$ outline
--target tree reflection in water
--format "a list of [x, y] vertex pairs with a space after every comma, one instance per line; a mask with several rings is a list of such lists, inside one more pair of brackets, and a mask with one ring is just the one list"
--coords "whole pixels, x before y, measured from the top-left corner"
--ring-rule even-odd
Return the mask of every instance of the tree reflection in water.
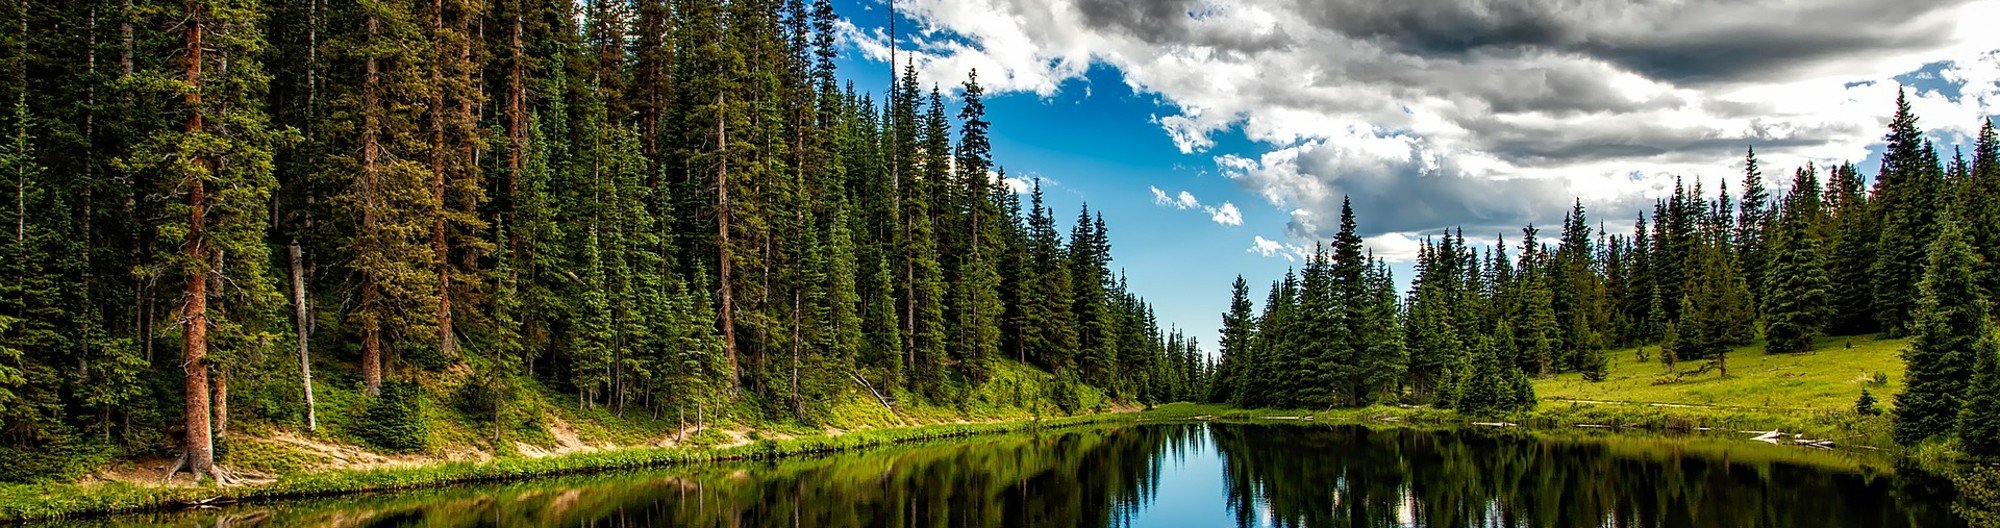
[[969, 527], [1279, 526], [1286, 527], [1963, 527], [1949, 511], [1950, 484], [1939, 479], [1875, 467], [1851, 456], [1731, 441], [1604, 436], [1553, 437], [1484, 430], [1432, 432], [1354, 426], [1158, 424], [1080, 430], [902, 447], [797, 460], [674, 467], [650, 471], [231, 507], [227, 509], [64, 521], [63, 526], [139, 526], [486, 527], [490, 526]]

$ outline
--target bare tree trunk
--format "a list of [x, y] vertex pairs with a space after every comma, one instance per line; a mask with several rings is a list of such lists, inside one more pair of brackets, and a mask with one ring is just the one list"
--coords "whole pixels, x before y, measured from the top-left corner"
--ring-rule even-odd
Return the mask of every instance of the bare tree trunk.
[[[206, 209], [205, 182], [191, 173], [184, 184], [188, 187], [187, 203], [189, 207], [188, 230], [183, 244], [190, 267], [186, 276], [184, 316], [184, 387], [185, 453], [191, 470], [198, 475], [212, 473], [213, 461], [208, 376], [205, 358], [207, 351], [207, 310], [209, 249], [205, 231]], [[190, 115], [184, 129], [187, 134], [196, 134], [205, 130], [200, 110], [203, 54], [203, 16], [196, 11], [185, 24], [186, 67], [184, 81], [190, 86], [183, 98]], [[201, 167], [208, 162], [198, 157], [190, 160], [192, 166]]]
[[292, 287], [293, 305], [296, 329], [299, 361], [302, 377], [302, 385], [307, 413], [308, 431], [316, 431], [316, 405], [312, 385], [312, 377], [309, 352], [309, 341], [307, 323], [307, 309], [301, 247], [295, 239], [287, 248], [289, 259]]
[[[380, 104], [378, 91], [379, 73], [377, 58], [368, 56], [364, 65], [362, 152], [362, 176], [361, 231], [366, 236], [380, 235], [376, 213], [379, 197], [379, 118]], [[362, 350], [361, 370], [366, 394], [372, 397], [379, 396], [382, 379], [380, 322], [378, 316], [365, 315], [361, 318]], [[372, 271], [364, 270], [361, 275], [361, 302], [364, 311], [380, 310], [380, 288]], [[379, 23], [378, 18], [371, 14], [364, 23], [371, 40], [379, 35]]]
[[228, 391], [229, 369], [227, 365], [217, 365], [214, 369], [212, 380], [212, 406], [214, 415], [213, 422], [213, 436], [217, 438], [226, 438], [228, 419]]

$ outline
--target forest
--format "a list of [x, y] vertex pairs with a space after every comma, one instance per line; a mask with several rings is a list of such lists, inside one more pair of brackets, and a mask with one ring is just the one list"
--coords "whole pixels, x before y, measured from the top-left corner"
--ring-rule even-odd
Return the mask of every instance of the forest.
[[[1712, 198], [1701, 182], [1676, 181], [1672, 193], [1617, 233], [1589, 217], [1580, 199], [1566, 214], [1552, 247], [1531, 223], [1511, 243], [1504, 232], [1483, 246], [1468, 242], [1462, 228], [1423, 240], [1410, 289], [1399, 298], [1382, 262], [1365, 253], [1352, 212], [1344, 206], [1338, 235], [1307, 258], [1303, 269], [1273, 283], [1259, 314], [1246, 281], [1238, 277], [1222, 328], [1209, 398], [1241, 406], [1283, 408], [1353, 407], [1379, 403], [1426, 403], [1475, 415], [1534, 408], [1536, 397], [1529, 379], [1576, 372], [1591, 382], [1604, 381], [1609, 348], [1635, 348], [1640, 361], [1657, 361], [1663, 371], [1655, 386], [1698, 375], [1729, 376], [1730, 349], [1761, 341], [1767, 354], [1813, 353], [1822, 336], [1880, 335], [1909, 339], [1903, 358], [1907, 388], [1892, 398], [1894, 439], [1904, 445], [1954, 437], [1967, 455], [2000, 458], [2000, 373], [1992, 322], [2000, 307], [1990, 300], [2000, 292], [2000, 138], [1990, 120], [1982, 125], [1969, 154], [1955, 147], [1948, 159], [1924, 133], [1905, 96], [1897, 97], [1879, 173], [1869, 183], [1854, 165], [1797, 167], [1784, 187], [1769, 188], [1753, 147], [1745, 153], [1740, 196], [1718, 181]], [[1863, 390], [1855, 412], [1880, 413], [1873, 396]]]
[[434, 409], [447, 405], [486, 424], [493, 444], [540, 419], [522, 403], [535, 394], [566, 394], [577, 406], [701, 421], [722, 412], [811, 425], [841, 396], [864, 393], [883, 404], [960, 405], [1005, 362], [1047, 370], [1066, 413], [1086, 384], [1129, 402], [1192, 400], [1206, 394], [1204, 356], [1193, 339], [1161, 329], [1150, 308], [1112, 268], [1108, 222], [1084, 206], [1065, 235], [1040, 192], [1011, 189], [992, 155], [977, 72], [952, 89], [919, 84], [912, 64], [879, 96], [836, 77], [836, 14], [828, 0], [432, 0], [16, 0], [5, 3], [0, 37], [0, 171], [10, 188], [0, 264], [0, 482], [69, 478], [108, 458], [162, 455], [223, 481], [215, 463], [228, 431], [250, 424], [313, 432], [329, 421], [377, 449], [422, 449]]
[[[1033, 371], [1043, 392], [1013, 398], [1051, 401], [1064, 414], [1085, 412], [1081, 390], [1136, 404], [1199, 400], [1255, 408], [1319, 409], [1387, 404], [1432, 405], [1476, 417], [1534, 408], [1533, 379], [1569, 372], [1602, 381], [1609, 350], [1630, 347], [1661, 366], [1661, 384], [1701, 375], [1729, 376], [1732, 347], [1762, 342], [1770, 354], [1814, 353], [1826, 336], [1881, 335], [1909, 339], [1903, 392], [1884, 396], [1899, 443], [1955, 438], [1967, 454], [2000, 457], [2000, 368], [1991, 327], [2000, 288], [2000, 137], [1987, 122], [1966, 152], [1929, 142], [1905, 99], [1897, 100], [1879, 173], [1866, 178], [1855, 165], [1799, 167], [1775, 186], [1747, 151], [1740, 184], [1677, 182], [1670, 195], [1614, 230], [1577, 201], [1550, 242], [1536, 225], [1475, 243], [1460, 229], [1425, 240], [1407, 292], [1367, 248], [1351, 208], [1300, 269], [1271, 284], [1260, 311], [1247, 280], [1236, 279], [1212, 359], [1192, 337], [1163, 325], [1112, 263], [1109, 222], [1086, 205], [1072, 216], [1045, 205], [1039, 182], [1017, 189], [994, 156], [977, 71], [955, 86], [923, 85], [907, 62], [890, 87], [857, 87], [837, 75], [839, 17], [829, 0], [7, 0], [0, 8], [0, 173], [13, 198], [0, 209], [0, 483], [72, 479], [109, 460], [163, 457], [220, 481], [232, 430], [326, 431], [390, 452], [424, 450], [430, 423], [449, 412], [477, 423], [495, 448], [545, 425], [538, 413], [551, 395], [574, 407], [700, 424], [720, 416], [812, 426], [826, 422], [841, 402], [966, 409], [1004, 372]], [[1856, 412], [1878, 410], [1865, 392]]]

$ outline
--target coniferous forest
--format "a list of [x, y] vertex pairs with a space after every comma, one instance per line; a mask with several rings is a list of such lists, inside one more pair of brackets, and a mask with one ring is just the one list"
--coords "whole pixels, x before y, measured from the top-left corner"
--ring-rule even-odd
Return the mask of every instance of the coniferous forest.
[[944, 87], [920, 85], [911, 66], [879, 95], [836, 78], [836, 14], [827, 0], [716, 1], [398, 0], [19, 0], [5, 3], [0, 70], [0, 171], [9, 187], [0, 268], [0, 480], [44, 479], [109, 454], [179, 453], [192, 472], [209, 474], [230, 419], [313, 431], [322, 420], [315, 397], [358, 397], [348, 429], [379, 448], [421, 448], [426, 410], [445, 402], [489, 424], [493, 442], [535, 419], [514, 405], [532, 391], [565, 395], [579, 407], [695, 420], [723, 409], [811, 425], [843, 394], [958, 405], [1004, 361], [1041, 367], [1066, 388], [1089, 384], [1128, 402], [1200, 399], [1204, 361], [1193, 340], [1160, 329], [1149, 307], [1113, 273], [1108, 222], [1084, 208], [1066, 236], [1040, 194], [1010, 190], [992, 155], [976, 72], [948, 99]]
[[[1665, 372], [1655, 385], [1698, 374], [1728, 377], [1731, 349], [1761, 340], [1768, 354], [1811, 353], [1822, 336], [1879, 335], [1910, 340], [1902, 354], [1908, 386], [1893, 398], [1893, 438], [1909, 446], [1934, 438], [1956, 438], [1969, 456], [2000, 457], [2000, 377], [1992, 328], [2000, 286], [2000, 138], [1988, 120], [1968, 152], [1928, 142], [1906, 99], [1897, 98], [1879, 174], [1868, 181], [1854, 165], [1797, 167], [1775, 197], [1753, 148], [1746, 152], [1737, 194], [1726, 183], [1676, 182], [1670, 195], [1629, 221], [1632, 229], [1610, 229], [1576, 201], [1552, 242], [1533, 224], [1478, 245], [1459, 229], [1423, 240], [1409, 291], [1397, 297], [1385, 264], [1365, 253], [1352, 211], [1344, 206], [1337, 236], [1308, 255], [1303, 269], [1272, 283], [1258, 313], [1248, 283], [1238, 277], [1222, 325], [1210, 399], [1248, 407], [1320, 408], [1388, 403], [1426, 403], [1475, 415], [1533, 408], [1537, 400], [1530, 379], [1575, 372], [1592, 383], [1605, 380], [1608, 349], [1635, 349], [1641, 361], [1657, 361]], [[1864, 391], [1856, 409], [1875, 413], [1873, 397]]]
[[[1084, 391], [1132, 405], [1196, 400], [1248, 408], [1321, 409], [1426, 404], [1472, 418], [1535, 409], [1535, 380], [1571, 373], [1604, 382], [1613, 349], [1661, 364], [1660, 385], [1698, 376], [1729, 377], [1735, 348], [1761, 343], [1769, 354], [1815, 353], [1831, 335], [1907, 338], [1903, 390], [1884, 399], [1900, 444], [1949, 439], [1968, 456], [2000, 458], [2000, 344], [1991, 333], [2000, 293], [2000, 136], [1988, 121], [1966, 149], [1932, 143], [1904, 98], [1896, 100], [1877, 174], [1849, 165], [1790, 167], [1788, 184], [1745, 151], [1739, 180], [1678, 182], [1647, 211], [1562, 211], [1562, 226], [1489, 234], [1453, 230], [1424, 240], [1407, 290], [1363, 243], [1362, 220], [1344, 205], [1337, 232], [1267, 290], [1236, 278], [1212, 358], [1191, 336], [1164, 326], [1113, 264], [1110, 224], [1101, 213], [1054, 211], [1037, 183], [1015, 188], [995, 154], [977, 71], [952, 86], [926, 85], [908, 63], [887, 87], [856, 86], [838, 76], [840, 17], [827, 0], [0, 0], [0, 180], [10, 192], [0, 218], [0, 483], [71, 480], [113, 460], [161, 459], [223, 483], [233, 432], [324, 432], [383, 451], [423, 451], [437, 421], [474, 425], [498, 457], [511, 438], [551, 434], [550, 398], [569, 409], [684, 426], [727, 418], [819, 432], [845, 404], [966, 411], [1006, 385], [1015, 406], [1085, 412]], [[1876, 410], [1865, 391], [1856, 411]]]

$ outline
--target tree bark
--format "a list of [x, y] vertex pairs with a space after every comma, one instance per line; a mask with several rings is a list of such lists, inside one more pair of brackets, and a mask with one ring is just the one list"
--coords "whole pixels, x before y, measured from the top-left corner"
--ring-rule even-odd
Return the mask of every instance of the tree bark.
[[728, 162], [727, 139], [724, 115], [724, 94], [717, 93], [717, 127], [719, 166], [717, 175], [718, 263], [720, 291], [720, 302], [719, 315], [729, 379], [732, 394], [740, 390], [740, 383], [738, 374], [737, 343], [735, 333], [731, 268], [731, 245], [729, 234]]
[[213, 422], [213, 436], [217, 438], [226, 438], [228, 419], [228, 390], [229, 370], [227, 365], [216, 365], [212, 377], [212, 387], [213, 394], [211, 403], [214, 415]]
[[[209, 250], [205, 232], [206, 197], [205, 183], [198, 172], [187, 176], [188, 230], [183, 244], [189, 268], [186, 276], [184, 318], [184, 387], [185, 453], [191, 470], [198, 476], [212, 472], [214, 466], [210, 422], [209, 382], [205, 357], [207, 353], [207, 310]], [[183, 81], [188, 85], [183, 100], [189, 115], [184, 131], [192, 136], [205, 130], [200, 109], [203, 54], [203, 15], [191, 4], [189, 20], [185, 24], [185, 50], [187, 54]], [[207, 161], [197, 156], [189, 160], [195, 171], [205, 170]]]
[[[379, 244], [380, 230], [376, 216], [379, 199], [379, 118], [380, 104], [378, 86], [380, 74], [376, 57], [368, 56], [364, 64], [362, 154], [362, 178], [361, 229], [364, 236], [379, 239], [372, 242]], [[366, 394], [371, 397], [379, 396], [382, 382], [380, 340], [380, 300], [381, 292], [373, 271], [364, 269], [361, 274], [361, 303], [364, 314], [360, 321], [362, 346], [361, 370]], [[379, 35], [379, 22], [377, 17], [372, 14], [366, 18], [365, 27], [371, 40]]]
[[287, 248], [291, 277], [294, 315], [296, 329], [299, 361], [302, 377], [302, 385], [305, 403], [308, 431], [316, 431], [316, 406], [312, 384], [312, 377], [308, 343], [307, 306], [305, 296], [306, 289], [302, 261], [302, 248], [295, 239]]
[[[430, 70], [431, 92], [431, 143], [430, 160], [432, 176], [431, 184], [432, 218], [431, 243], [437, 280], [436, 289], [437, 300], [436, 317], [439, 350], [448, 356], [456, 356], [456, 344], [453, 338], [451, 306], [449, 287], [451, 279], [450, 272], [449, 246], [446, 237], [446, 206], [445, 199], [446, 169], [446, 114], [444, 74], [447, 50], [434, 41], [433, 58]], [[432, 0], [431, 34], [434, 40], [444, 33], [442, 0]]]

